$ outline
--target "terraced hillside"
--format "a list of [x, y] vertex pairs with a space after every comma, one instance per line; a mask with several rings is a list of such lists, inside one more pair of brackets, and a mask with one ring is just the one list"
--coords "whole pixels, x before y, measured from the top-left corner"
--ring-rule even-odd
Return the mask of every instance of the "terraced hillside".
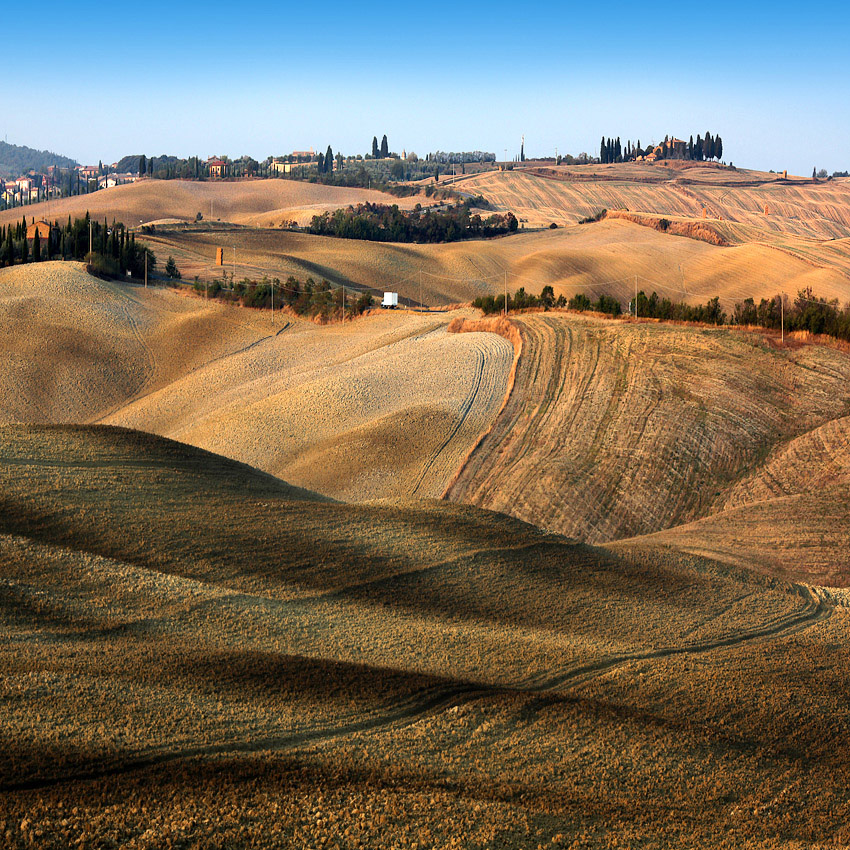
[[343, 498], [373, 498], [404, 495], [437, 496], [502, 403], [514, 351], [507, 341], [489, 333], [460, 337], [444, 332], [453, 315], [379, 314], [332, 327], [223, 305], [165, 290], [105, 282], [88, 276], [79, 265], [54, 262], [0, 270], [0, 347], [8, 362], [0, 377], [0, 422], [79, 423], [99, 421], [130, 425], [214, 450], [269, 471], [286, 474], [292, 481]]
[[[523, 337], [523, 351], [509, 403], [450, 488], [448, 498], [507, 513], [582, 540], [597, 543], [672, 528], [724, 509], [811, 484], [845, 484], [842, 471], [850, 459], [845, 423], [850, 405], [850, 355], [816, 345], [779, 349], [763, 336], [722, 329], [701, 329], [649, 323], [630, 324], [539, 313], [516, 319]], [[829, 553], [812, 550], [807, 560], [800, 546], [796, 576], [811, 568], [816, 575], [825, 575], [817, 566]], [[837, 523], [833, 544], [847, 540], [847, 522]], [[831, 580], [850, 581], [850, 572], [836, 564]]]
[[466, 847], [586, 846], [797, 847], [821, 840], [846, 841], [848, 759], [833, 742], [847, 724], [847, 611], [821, 592], [649, 545], [618, 553], [575, 543], [485, 511], [443, 503], [332, 504], [223, 458], [152, 436], [107, 427], [0, 428], [0, 620], [8, 639], [1, 643], [0, 828], [8, 847], [127, 846], [423, 846], [461, 840]]

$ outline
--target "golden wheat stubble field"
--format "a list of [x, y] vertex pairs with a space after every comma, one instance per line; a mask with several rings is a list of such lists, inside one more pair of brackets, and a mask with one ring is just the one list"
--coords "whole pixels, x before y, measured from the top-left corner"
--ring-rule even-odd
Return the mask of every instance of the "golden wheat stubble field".
[[[686, 327], [652, 322], [634, 324], [559, 314], [531, 314], [516, 318], [524, 343], [509, 401], [448, 490], [448, 498], [501, 511], [569, 536], [595, 543], [655, 532], [736, 508], [741, 538], [752, 521], [752, 537], [745, 549], [759, 549], [758, 530], [770, 525], [773, 557], [782, 574], [807, 575], [817, 583], [846, 584], [850, 579], [846, 557], [830, 558], [847, 547], [848, 525], [843, 511], [850, 446], [846, 438], [846, 420], [850, 406], [850, 355], [819, 345], [790, 345], [783, 349], [762, 334], [726, 329]], [[822, 500], [823, 518], [804, 535], [805, 521], [797, 512], [808, 499]], [[764, 499], [776, 498], [775, 513], [766, 521]], [[816, 516], [818, 509], [811, 505], [804, 516]]]
[[91, 194], [58, 199], [0, 212], [0, 224], [16, 224], [25, 214], [28, 220], [45, 218], [63, 224], [68, 217], [81, 218], [88, 212], [96, 221], [122, 222], [130, 229], [151, 221], [194, 222], [199, 212], [202, 217], [202, 226], [211, 222], [227, 222], [245, 226], [280, 227], [294, 220], [307, 225], [313, 215], [353, 204], [369, 202], [397, 204], [403, 208], [430, 202], [423, 196], [402, 199], [374, 190], [327, 186], [285, 179], [222, 181], [146, 180], [102, 190]]
[[603, 210], [627, 210], [698, 219], [722, 220], [754, 225], [769, 231], [821, 239], [850, 238], [850, 184], [847, 180], [813, 181], [743, 170], [734, 170], [703, 163], [677, 163], [670, 166], [628, 163], [610, 166], [581, 166], [516, 169], [508, 172], [489, 172], [472, 176], [457, 186], [465, 193], [482, 196], [498, 209], [511, 209], [531, 226], [547, 226], [552, 222], [568, 224]]
[[107, 422], [161, 434], [222, 453], [336, 497], [361, 499], [405, 495], [436, 498], [501, 405], [513, 357], [512, 345], [496, 334], [461, 336], [445, 333], [453, 314], [381, 312], [343, 324], [323, 326], [277, 313], [239, 308], [165, 290], [101, 281], [86, 275], [79, 264], [52, 262], [0, 271], [0, 346], [9, 358], [1, 379], [0, 420], [8, 422]]
[[[553, 222], [567, 226], [603, 210], [620, 211], [646, 223], [665, 217], [674, 224], [673, 228], [711, 242], [741, 249], [736, 253], [749, 256], [742, 276], [733, 281], [734, 272], [717, 270], [716, 294], [724, 298], [761, 297], [762, 276], [774, 277], [770, 269], [791, 258], [809, 265], [814, 278], [805, 284], [790, 273], [784, 286], [774, 284], [775, 291], [791, 293], [808, 284], [827, 297], [847, 301], [850, 276], [850, 181], [843, 179], [815, 182], [799, 178], [782, 179], [780, 175], [724, 168], [715, 164], [672, 162], [667, 165], [633, 163], [607, 166], [526, 168], [507, 172], [491, 172], [467, 177], [456, 188], [466, 194], [483, 196], [494, 210], [511, 209], [531, 227], [546, 227]], [[746, 285], [727, 293], [724, 281]], [[758, 288], [758, 293], [738, 294], [746, 286]], [[680, 285], [678, 281], [659, 280], [666, 286]], [[675, 298], [674, 290], [663, 294]]]
[[845, 840], [847, 755], [832, 743], [847, 725], [846, 610], [820, 591], [650, 544], [617, 553], [568, 541], [497, 514], [445, 503], [404, 502], [358, 505], [331, 503], [219, 456], [144, 434], [114, 428], [5, 426], [0, 441], [0, 617], [9, 640], [0, 645], [3, 759], [0, 769], [0, 833], [9, 847], [105, 847], [465, 846], [470, 847], [585, 846], [800, 847]]
[[[496, 239], [425, 245], [348, 240], [282, 231], [244, 230], [224, 234], [161, 232], [146, 238], [158, 257], [173, 255], [185, 278], [209, 281], [233, 273], [237, 279], [267, 276], [284, 281], [291, 275], [303, 282], [309, 277], [357, 289], [398, 291], [404, 303], [438, 306], [468, 301], [483, 295], [503, 293], [506, 274], [508, 290], [513, 294], [520, 287], [536, 295], [547, 285], [567, 297], [581, 291], [596, 299], [601, 293], [616, 297], [625, 305], [634, 294], [635, 283], [648, 294], [655, 289], [661, 297], [701, 304], [718, 295], [727, 311], [743, 298], [771, 298], [782, 291], [791, 295], [808, 286], [824, 297], [850, 298], [850, 282], [840, 253], [833, 243], [834, 258], [820, 257], [820, 244], [807, 243], [811, 257], [801, 248], [799, 257], [768, 244], [744, 243], [723, 247], [664, 233], [631, 222], [611, 219], [588, 225], [514, 234]], [[216, 247], [225, 247], [225, 267], [215, 265]]]

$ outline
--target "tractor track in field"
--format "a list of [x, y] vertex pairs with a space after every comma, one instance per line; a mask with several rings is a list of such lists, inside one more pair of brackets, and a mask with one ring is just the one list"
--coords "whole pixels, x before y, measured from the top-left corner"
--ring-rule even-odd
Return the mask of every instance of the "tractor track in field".
[[26, 779], [0, 785], [0, 793], [21, 792], [46, 789], [72, 782], [91, 781], [129, 774], [185, 760], [231, 754], [294, 750], [306, 746], [314, 746], [351, 735], [401, 728], [449, 709], [481, 699], [511, 696], [559, 694], [582, 685], [615, 669], [635, 662], [661, 660], [678, 656], [697, 655], [741, 646], [753, 642], [795, 634], [831, 617], [835, 607], [810, 588], [798, 584], [793, 590], [806, 602], [803, 611], [778, 617], [752, 629], [688, 645], [668, 647], [619, 654], [562, 670], [539, 675], [510, 685], [498, 686], [465, 682], [455, 685], [432, 688], [398, 701], [380, 714], [346, 721], [335, 726], [256, 738], [185, 747], [177, 750], [146, 753], [117, 764], [94, 767], [55, 777]]
[[431, 454], [423, 465], [412, 489], [411, 493], [412, 497], [417, 495], [427, 474], [429, 473], [450, 443], [458, 433], [464, 424], [480, 391], [487, 358], [483, 347], [476, 341], [475, 346], [476, 363], [470, 389], [459, 410], [456, 421], [442, 442]]

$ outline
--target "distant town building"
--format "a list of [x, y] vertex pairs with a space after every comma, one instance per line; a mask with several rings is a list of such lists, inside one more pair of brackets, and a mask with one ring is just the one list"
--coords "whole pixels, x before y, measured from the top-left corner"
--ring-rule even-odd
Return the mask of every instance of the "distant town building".
[[274, 159], [269, 165], [269, 171], [276, 174], [284, 173], [289, 174], [297, 170], [301, 170], [309, 168], [315, 168], [316, 163], [306, 162], [294, 162], [287, 160]]

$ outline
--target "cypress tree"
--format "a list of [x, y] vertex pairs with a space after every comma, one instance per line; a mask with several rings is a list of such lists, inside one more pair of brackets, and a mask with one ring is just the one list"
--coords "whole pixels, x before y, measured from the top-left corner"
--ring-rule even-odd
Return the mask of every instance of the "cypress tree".
[[333, 153], [332, 148], [329, 144], [325, 156], [325, 171], [330, 174], [333, 170]]
[[600, 148], [600, 163], [606, 163], [607, 150], [605, 137], [603, 136], [601, 141]]
[[39, 232], [37, 227], [34, 234], [33, 243], [33, 249], [32, 254], [33, 262], [41, 262], [41, 249]]
[[382, 138], [380, 152], [380, 158], [385, 158], [389, 155], [388, 146], [388, 141], [385, 133]]
[[372, 159], [379, 159], [379, 151], [377, 137], [373, 135], [372, 148]]
[[22, 240], [21, 247], [21, 258], [22, 264], [27, 263], [29, 256], [29, 250], [28, 241], [26, 237], [26, 232], [24, 232], [24, 236]]
[[318, 173], [323, 173], [325, 170], [324, 160], [324, 156], [320, 151], [318, 155], [317, 169]]
[[714, 150], [715, 156], [718, 160], [722, 160], [723, 150], [722, 139], [718, 134], [714, 141]]

